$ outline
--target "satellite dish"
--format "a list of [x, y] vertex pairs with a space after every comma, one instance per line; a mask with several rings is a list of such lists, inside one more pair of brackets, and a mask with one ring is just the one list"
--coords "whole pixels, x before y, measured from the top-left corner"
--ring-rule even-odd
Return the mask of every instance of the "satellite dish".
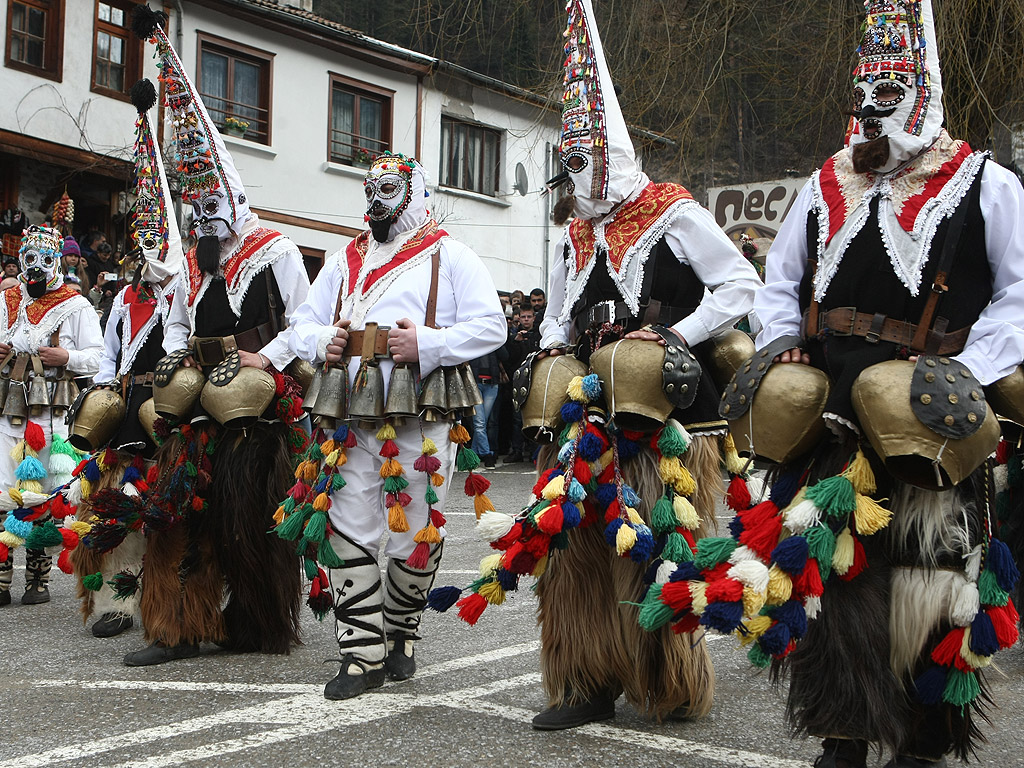
[[515, 182], [513, 189], [522, 196], [526, 195], [529, 189], [529, 182], [526, 170], [521, 162], [516, 164], [515, 173]]

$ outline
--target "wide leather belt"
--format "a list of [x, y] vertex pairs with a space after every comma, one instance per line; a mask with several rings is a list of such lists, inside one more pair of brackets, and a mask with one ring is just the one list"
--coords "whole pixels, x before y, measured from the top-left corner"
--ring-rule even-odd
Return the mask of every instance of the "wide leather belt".
[[[908, 321], [890, 318], [884, 315], [858, 312], [855, 307], [842, 307], [818, 313], [818, 332], [833, 336], [855, 336], [864, 338], [867, 343], [887, 342], [909, 347], [918, 329], [917, 325]], [[929, 331], [930, 342], [938, 341], [937, 348], [932, 354], [948, 355], [957, 353], [964, 348], [970, 329], [966, 328], [952, 332]], [[804, 336], [808, 336], [807, 321], [807, 311], [804, 315]]]
[[[364, 346], [367, 342], [367, 331], [363, 330], [349, 331], [348, 340], [344, 351], [345, 356], [365, 356], [367, 351]], [[379, 357], [389, 356], [388, 339], [389, 328], [378, 328], [373, 334], [372, 340], [373, 346], [373, 355]]]
[[154, 375], [153, 371], [148, 373], [134, 376], [129, 375], [124, 378], [130, 382], [130, 383], [138, 385], [148, 385], [152, 386], [154, 381]]
[[663, 304], [656, 300], [651, 300], [647, 306], [641, 308], [639, 318], [634, 318], [628, 306], [621, 300], [609, 300], [589, 306], [573, 318], [574, 327], [581, 333], [589, 328], [606, 323], [623, 323], [633, 320], [638, 320], [644, 325], [649, 324], [672, 325], [691, 313], [694, 310]]
[[275, 337], [270, 323], [265, 323], [240, 333], [221, 337], [193, 337], [190, 341], [193, 356], [201, 366], [217, 365], [221, 362], [233, 351], [242, 350], [254, 353], [258, 352]]

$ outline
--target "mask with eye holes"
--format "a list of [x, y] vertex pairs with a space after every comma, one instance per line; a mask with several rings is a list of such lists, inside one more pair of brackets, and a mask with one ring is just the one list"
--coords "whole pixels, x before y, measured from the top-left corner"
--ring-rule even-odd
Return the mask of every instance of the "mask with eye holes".
[[388, 242], [398, 235], [420, 227], [426, 222], [428, 213], [426, 206], [426, 176], [420, 164], [413, 158], [395, 153], [385, 153], [377, 157], [364, 177], [364, 192], [367, 203], [365, 218], [376, 242]]
[[934, 39], [934, 27], [930, 2], [910, 2], [906, 0], [876, 0], [869, 4], [865, 33], [858, 51], [859, 61], [854, 73], [852, 124], [848, 142], [852, 149], [855, 171], [888, 173], [920, 154], [934, 143], [941, 131], [943, 116], [941, 101], [941, 77]]
[[30, 297], [39, 298], [48, 292], [59, 288], [63, 283], [63, 276], [60, 266], [61, 249], [63, 244], [63, 236], [55, 229], [32, 225], [24, 232], [19, 253], [19, 259], [21, 270], [19, 277]]

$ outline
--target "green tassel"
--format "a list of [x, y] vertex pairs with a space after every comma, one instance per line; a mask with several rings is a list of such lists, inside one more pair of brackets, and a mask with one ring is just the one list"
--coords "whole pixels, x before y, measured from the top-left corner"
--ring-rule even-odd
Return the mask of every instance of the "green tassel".
[[947, 673], [946, 685], [942, 697], [944, 701], [952, 705], [962, 707], [970, 704], [980, 695], [980, 685], [975, 672], [964, 672], [952, 666]]
[[643, 602], [640, 607], [638, 619], [640, 626], [649, 632], [660, 628], [670, 621], [674, 613], [672, 608], [662, 603], [660, 598], [662, 590], [662, 584], [652, 584], [649, 588]]
[[51, 519], [41, 525], [35, 525], [24, 542], [27, 549], [40, 550], [44, 549], [48, 547], [59, 546], [63, 545], [63, 539], [59, 531]]
[[986, 568], [981, 574], [979, 578], [978, 585], [980, 601], [982, 605], [1002, 606], [1006, 606], [1010, 595], [999, 587], [995, 573], [990, 569]]
[[287, 496], [281, 505], [286, 516], [291, 514], [294, 510], [296, 505], [296, 500], [291, 496]]
[[324, 456], [318, 443], [314, 441], [311, 445], [307, 454], [307, 459], [315, 462], [319, 462], [323, 460]]
[[77, 460], [85, 454], [76, 450], [70, 443], [57, 433], [53, 433], [51, 438], [50, 455], [58, 454], [67, 455]]
[[693, 555], [683, 536], [677, 532], [672, 531], [668, 536], [664, 547], [660, 556], [664, 559], [675, 563], [688, 562], [693, 559]]
[[700, 539], [697, 543], [697, 554], [694, 560], [697, 568], [702, 571], [706, 570], [726, 561], [739, 544], [731, 538], [719, 537]]
[[340, 490], [346, 486], [346, 481], [340, 473], [334, 473], [331, 480], [332, 492]]
[[807, 529], [803, 534], [808, 543], [810, 557], [817, 559], [821, 573], [821, 577], [823, 581], [827, 579], [831, 571], [831, 565], [836, 546], [836, 537], [827, 526], [818, 525]]
[[759, 644], [755, 642], [748, 651], [747, 657], [751, 664], [758, 668], [763, 669], [769, 666], [772, 658], [761, 648]]
[[185, 467], [186, 467], [186, 471], [190, 478], [196, 478], [198, 473], [197, 469], [194, 463], [190, 461], [187, 461]]
[[90, 591], [98, 591], [103, 587], [104, 581], [101, 571], [95, 573], [86, 575], [82, 579], [83, 586]]
[[326, 514], [321, 511], [315, 511], [306, 525], [303, 534], [304, 540], [310, 543], [318, 544], [324, 539], [326, 534], [327, 520]]
[[836, 476], [822, 480], [807, 490], [805, 498], [811, 501], [820, 509], [835, 518], [843, 518], [854, 512], [856, 505], [855, 491], [852, 484], [846, 477]]
[[572, 424], [567, 424], [563, 429], [559, 435], [556, 443], [560, 446], [567, 442], [569, 438], [569, 434]]
[[316, 561], [306, 556], [303, 560], [305, 573], [307, 580], [312, 581], [317, 578], [318, 570]]
[[456, 468], [460, 471], [467, 472], [476, 469], [480, 464], [480, 460], [477, 454], [470, 448], [463, 446], [458, 451], [456, 462]]
[[325, 537], [320, 543], [317, 555], [317, 559], [322, 566], [329, 569], [334, 568], [340, 568], [344, 566], [344, 561], [338, 556], [331, 543], [329, 537]]
[[678, 456], [686, 452], [689, 446], [687, 442], [679, 432], [674, 428], [670, 426], [665, 426], [658, 440], [658, 448], [662, 455], [669, 458]]
[[299, 538], [302, 534], [304, 525], [306, 520], [311, 514], [313, 509], [311, 504], [305, 503], [291, 514], [286, 517], [275, 529], [278, 536], [284, 540], [293, 541]]
[[569, 545], [569, 538], [568, 531], [563, 530], [550, 538], [549, 551], [554, 550], [559, 550], [563, 551], [568, 549]]
[[384, 479], [384, 489], [386, 493], [399, 493], [407, 487], [409, 483], [403, 476], [392, 476]]
[[672, 503], [667, 495], [663, 495], [655, 504], [651, 512], [651, 529], [657, 535], [669, 533], [675, 530], [677, 522], [674, 512]]
[[432, 484], [428, 484], [425, 496], [425, 500], [428, 505], [433, 505], [437, 503], [439, 499], [436, 493]]

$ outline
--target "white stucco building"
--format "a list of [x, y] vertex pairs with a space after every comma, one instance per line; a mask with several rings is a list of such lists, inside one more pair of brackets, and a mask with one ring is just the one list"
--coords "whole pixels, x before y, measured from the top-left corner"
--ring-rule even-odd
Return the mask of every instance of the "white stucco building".
[[[304, 252], [311, 272], [363, 227], [362, 159], [384, 149], [415, 155], [429, 171], [432, 208], [444, 228], [480, 253], [500, 290], [529, 289], [546, 283], [546, 262], [558, 233], [548, 224], [550, 200], [539, 193], [553, 169], [559, 126], [559, 110], [536, 95], [430, 57], [369, 38], [311, 14], [308, 0], [167, 0], [161, 4], [170, 17], [168, 33], [217, 123], [230, 117], [249, 124], [242, 136], [224, 136], [254, 209], [266, 223], [289, 235]], [[39, 223], [65, 188], [76, 203], [76, 233], [96, 226], [117, 244], [125, 241], [135, 113], [126, 93], [139, 76], [157, 80], [152, 47], [136, 40], [128, 27], [133, 0], [8, 0], [0, 6], [6, 41], [0, 87], [6, 107], [0, 111], [0, 210], [18, 207]]]

